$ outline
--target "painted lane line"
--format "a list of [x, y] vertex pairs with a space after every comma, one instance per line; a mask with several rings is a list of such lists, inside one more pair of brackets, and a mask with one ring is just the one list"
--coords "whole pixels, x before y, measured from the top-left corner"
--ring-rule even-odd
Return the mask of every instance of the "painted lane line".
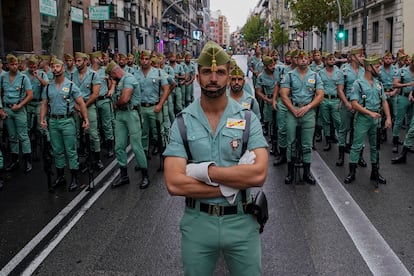
[[369, 268], [374, 275], [397, 275], [402, 276], [411, 274], [371, 222], [341, 183], [333, 173], [317, 152], [314, 152], [312, 166], [311, 170], [329, 203], [332, 207]]

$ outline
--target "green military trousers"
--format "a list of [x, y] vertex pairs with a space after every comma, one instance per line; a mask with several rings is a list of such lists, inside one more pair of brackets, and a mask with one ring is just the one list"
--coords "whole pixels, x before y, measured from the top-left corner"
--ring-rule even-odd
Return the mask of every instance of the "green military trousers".
[[104, 134], [105, 141], [112, 140], [110, 141], [114, 140], [114, 134], [113, 129], [114, 119], [112, 106], [112, 102], [111, 100], [107, 98], [107, 99], [98, 100], [96, 105], [99, 119], [102, 130]]
[[353, 117], [353, 115], [351, 111], [350, 111], [342, 104], [340, 108], [340, 126], [338, 132], [338, 136], [339, 146], [344, 146], [346, 145], [346, 141], [347, 135], [351, 128], [351, 121]]
[[296, 149], [295, 143], [296, 133], [296, 126], [301, 124], [301, 141], [303, 157], [303, 163], [311, 163], [313, 138], [314, 133], [315, 129], [315, 110], [311, 108], [304, 116], [300, 118], [296, 118], [291, 112], [287, 112], [286, 118], [287, 128], [287, 141], [288, 145], [287, 150], [287, 159], [289, 162], [292, 161], [292, 155]]
[[199, 211], [199, 204], [198, 200], [194, 209], [186, 207], [185, 211], [180, 223], [180, 227], [182, 236], [181, 246], [184, 274], [188, 276], [212, 276], [221, 251], [231, 275], [244, 276], [257, 276], [261, 275], [261, 244], [259, 232], [259, 225], [252, 215], [244, 213], [240, 202], [237, 214], [220, 216], [207, 214]]
[[363, 147], [366, 136], [368, 135], [368, 138], [370, 146], [370, 157], [371, 163], [377, 163], [377, 151], [376, 147], [377, 139], [377, 127], [379, 127], [381, 123], [381, 119], [375, 119], [365, 114], [357, 113], [355, 114], [354, 129], [354, 134], [353, 143], [351, 149], [349, 163], [357, 163], [360, 157], [360, 153]]
[[185, 106], [187, 106], [191, 103], [193, 102], [194, 98], [194, 85], [192, 82], [191, 84], [185, 85]]
[[56, 168], [64, 168], [66, 163], [66, 155], [69, 162], [69, 168], [75, 170], [79, 168], [78, 156], [76, 148], [76, 130], [75, 121], [73, 117], [69, 117], [67, 118], [62, 118], [58, 119], [52, 118], [49, 119], [49, 126], [50, 140], [55, 160], [55, 164]]
[[22, 108], [14, 112], [10, 107], [5, 107], [4, 110], [8, 115], [6, 122], [7, 130], [9, 135], [10, 151], [13, 154], [19, 154], [19, 141], [22, 145], [22, 154], [31, 153], [31, 145], [30, 140], [28, 135], [27, 116], [27, 112], [25, 107]]
[[32, 130], [33, 127], [36, 123], [36, 130], [42, 135], [46, 135], [48, 141], [50, 140], [48, 131], [41, 128], [40, 125], [40, 112], [41, 102], [37, 102], [31, 101], [26, 106], [27, 111], [28, 131]]
[[142, 169], [147, 169], [147, 162], [146, 158], [142, 144], [141, 137], [142, 132], [141, 127], [141, 120], [137, 110], [124, 110], [126, 111], [117, 110], [115, 113], [115, 151], [117, 160], [120, 167], [127, 167], [127, 156], [126, 149], [128, 142], [128, 137], [136, 159], [137, 165]]
[[399, 137], [402, 124], [405, 117], [407, 115], [408, 120], [407, 124], [409, 125], [411, 123], [411, 119], [413, 115], [413, 106], [409, 101], [407, 96], [402, 95], [398, 95], [397, 97], [397, 101], [396, 108], [397, 109], [393, 129], [393, 136], [395, 137]]
[[335, 135], [335, 133], [331, 133], [330, 124], [331, 116], [333, 121], [334, 126], [337, 131], [339, 130], [340, 126], [341, 119], [339, 111], [339, 105], [340, 101], [339, 98], [335, 98], [337, 99], [325, 99], [321, 102], [319, 110], [320, 116], [319, 116], [322, 120], [322, 124], [324, 135], [327, 136]]
[[286, 116], [287, 112], [288, 114], [288, 110], [287, 108], [280, 99], [281, 98], [278, 98], [277, 103], [277, 120], [278, 134], [278, 138], [277, 136], [279, 148], [287, 148], [287, 143]]
[[[142, 121], [143, 126], [142, 129], [142, 144], [143, 148], [147, 151], [149, 147], [150, 139], [151, 138], [156, 141], [157, 141], [158, 137], [157, 124], [157, 120], [160, 124], [160, 130], [161, 130], [163, 119], [163, 112], [155, 113], [154, 110], [154, 106], [149, 106], [151, 107], [141, 107]], [[150, 134], [152, 134], [152, 137], [150, 137]]]
[[87, 109], [88, 113], [89, 125], [89, 129], [85, 132], [89, 134], [90, 140], [90, 150], [93, 152], [100, 152], [100, 140], [98, 128], [97, 111], [96, 105], [92, 103]]

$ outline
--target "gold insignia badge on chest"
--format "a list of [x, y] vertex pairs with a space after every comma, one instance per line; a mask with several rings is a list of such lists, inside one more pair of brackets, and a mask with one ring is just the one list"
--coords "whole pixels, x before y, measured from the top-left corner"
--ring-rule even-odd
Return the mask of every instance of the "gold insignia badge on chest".
[[238, 148], [239, 144], [240, 144], [238, 139], [235, 139], [231, 141], [230, 144], [233, 151], [234, 151]]

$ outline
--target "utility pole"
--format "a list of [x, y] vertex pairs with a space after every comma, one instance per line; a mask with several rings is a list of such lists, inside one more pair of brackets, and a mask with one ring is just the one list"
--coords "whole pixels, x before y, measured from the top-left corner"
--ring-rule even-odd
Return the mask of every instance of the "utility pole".
[[67, 33], [66, 30], [69, 26], [71, 18], [71, 0], [60, 0], [58, 3], [57, 15], [56, 20], [56, 26], [53, 33], [53, 38], [51, 48], [51, 54], [55, 55], [59, 58], [63, 58], [64, 42], [65, 34]]

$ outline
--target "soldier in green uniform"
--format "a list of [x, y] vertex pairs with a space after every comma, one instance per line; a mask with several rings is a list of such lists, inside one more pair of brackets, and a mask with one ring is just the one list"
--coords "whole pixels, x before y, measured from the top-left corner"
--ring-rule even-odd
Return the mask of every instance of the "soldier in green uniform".
[[338, 90], [344, 91], [343, 90], [344, 81], [342, 72], [335, 64], [335, 59], [334, 54], [328, 52], [325, 56], [325, 66], [319, 73], [320, 76], [324, 85], [324, 98], [320, 105], [319, 111], [322, 122], [323, 131], [325, 136], [326, 143], [326, 147], [323, 148], [324, 151], [329, 151], [331, 148], [331, 143], [334, 141], [335, 133], [331, 133], [330, 120], [332, 118], [335, 129], [338, 130], [340, 126], [340, 119], [339, 108], [340, 100], [338, 94]]
[[263, 72], [258, 76], [256, 83], [255, 90], [256, 94], [264, 103], [263, 107], [263, 111], [264, 135], [267, 135], [269, 132], [272, 142], [272, 152], [275, 152], [277, 147], [276, 140], [277, 142], [277, 136], [275, 129], [276, 119], [273, 115], [274, 110], [273, 109], [272, 101], [274, 93], [278, 92], [280, 80], [279, 75], [279, 70], [275, 70], [275, 62], [272, 57], [267, 56], [263, 56], [262, 60], [264, 68]]
[[74, 63], [74, 59], [73, 55], [66, 53], [68, 54], [64, 54], [65, 70], [65, 77], [72, 81], [73, 78], [73, 73], [77, 70], [75, 65]]
[[411, 62], [408, 67], [402, 67], [399, 71], [399, 73], [395, 75], [393, 83], [394, 87], [400, 90], [397, 97], [396, 112], [396, 116], [393, 128], [393, 147], [392, 151], [396, 153], [398, 152], [399, 138], [400, 133], [403, 122], [405, 117], [407, 117], [408, 126], [411, 122], [411, 120], [414, 113], [414, 108], [412, 103], [408, 99], [414, 85], [414, 62]]
[[137, 165], [140, 169], [142, 174], [142, 179], [139, 188], [144, 189], [148, 187], [150, 183], [148, 175], [148, 171], [147, 162], [143, 148], [141, 139], [142, 129], [142, 121], [140, 113], [141, 91], [139, 83], [133, 75], [125, 71], [113, 61], [107, 65], [106, 71], [116, 84], [114, 96], [115, 124], [115, 147], [116, 157], [120, 168], [121, 174], [120, 179], [112, 184], [113, 188], [129, 183], [129, 179], [127, 169], [127, 156], [126, 149], [128, 141], [128, 137], [135, 155]]
[[99, 96], [102, 80], [99, 74], [86, 66], [86, 62], [88, 58], [87, 54], [79, 52], [75, 52], [75, 62], [77, 69], [73, 74], [73, 81], [80, 89], [88, 111], [89, 125], [88, 133], [90, 138], [90, 150], [88, 158], [93, 161], [94, 169], [99, 170], [103, 169], [103, 166], [100, 155], [100, 138], [98, 128], [96, 101]]
[[[287, 141], [286, 118], [286, 114], [288, 110], [281, 100], [278, 89], [273, 95], [272, 104], [273, 108], [276, 112], [277, 128], [277, 135], [278, 149], [280, 150], [275, 152], [275, 159], [273, 163], [274, 166], [278, 166], [287, 163], [287, 157], [286, 155], [287, 151]], [[280, 80], [282, 80], [286, 74], [290, 71], [294, 70], [297, 65], [297, 55], [299, 51], [296, 49], [287, 52], [285, 56], [285, 64], [278, 67], [279, 71]]]
[[50, 63], [51, 57], [50, 55], [41, 55], [40, 57], [39, 55], [40, 61], [39, 68], [45, 73], [47, 74], [49, 80], [53, 79], [54, 75], [53, 76], [53, 71], [50, 67]]
[[191, 54], [187, 52], [184, 56], [184, 69], [186, 74], [185, 85], [185, 106], [188, 106], [194, 99], [194, 82], [196, 71], [196, 66], [192, 60], [191, 61], [192, 56]]
[[[42, 99], [41, 97], [41, 93], [44, 87], [48, 84], [49, 80], [47, 76], [44, 72], [38, 70], [38, 60], [35, 55], [31, 55], [28, 60], [28, 70], [26, 71], [26, 75], [29, 79], [32, 85], [33, 97], [31, 101], [26, 105], [29, 132], [31, 135], [31, 146], [33, 147], [33, 151], [36, 152], [36, 145], [37, 143], [35, 139], [40, 134], [49, 136], [48, 132], [41, 129], [40, 124], [40, 107]], [[33, 129], [35, 125], [37, 129]]]
[[[257, 276], [261, 274], [261, 247], [258, 224], [253, 217], [243, 211], [241, 194], [240, 190], [247, 190], [248, 195], [251, 187], [262, 186], [266, 179], [268, 158], [267, 144], [263, 136], [260, 122], [252, 113], [246, 154], [242, 153], [242, 136], [246, 128], [245, 109], [226, 95], [226, 90], [229, 80], [229, 57], [219, 45], [210, 41], [204, 47], [198, 59], [198, 72], [197, 79], [201, 88], [201, 98], [189, 105], [182, 113], [183, 122], [186, 127], [186, 136], [188, 140], [189, 153], [195, 163], [186, 165], [189, 159], [176, 120], [173, 124], [169, 143], [165, 152], [165, 180], [168, 191], [172, 195], [186, 197], [186, 206], [180, 227], [182, 236], [181, 247], [184, 275], [212, 275], [220, 254], [223, 254], [231, 275], [253, 275]], [[252, 161], [242, 165], [238, 162], [245, 154], [253, 156]], [[226, 196], [232, 197], [229, 201]]]
[[[4, 162], [3, 155], [1, 147], [0, 148], [0, 190], [3, 188], [4, 184], [4, 180], [3, 176], [4, 170]], [[0, 118], [1, 120], [5, 120], [7, 116], [7, 115], [4, 111], [2, 103], [2, 101], [0, 101]], [[0, 77], [1, 79], [1, 75], [0, 73]], [[1, 64], [1, 59], [0, 62]]]
[[6, 124], [9, 137], [11, 157], [11, 161], [5, 171], [10, 171], [19, 167], [19, 142], [22, 146], [22, 150], [25, 162], [25, 167], [24, 171], [27, 173], [32, 170], [31, 151], [31, 146], [30, 139], [28, 135], [27, 115], [26, 106], [33, 98], [33, 93], [31, 84], [29, 78], [22, 73], [18, 71], [18, 61], [16, 57], [10, 54], [6, 56], [8, 70], [1, 78], [0, 83], [4, 106], [4, 111], [7, 115]]
[[259, 106], [257, 101], [251, 94], [244, 90], [245, 84], [244, 72], [237, 65], [230, 71], [230, 85], [229, 96], [237, 102], [241, 104], [244, 108], [252, 110], [260, 120], [260, 113]]
[[172, 96], [174, 104], [174, 112], [175, 114], [182, 111], [184, 107], [183, 90], [183, 84], [185, 81], [185, 75], [184, 68], [179, 64], [177, 62], [176, 54], [172, 52], [169, 57], [169, 64], [173, 69], [174, 70], [176, 86], [173, 92]]
[[301, 50], [298, 54], [298, 61], [297, 68], [285, 75], [281, 83], [280, 96], [282, 101], [289, 111], [286, 116], [287, 134], [287, 140], [288, 146], [287, 151], [288, 169], [288, 173], [285, 179], [285, 184], [291, 184], [294, 177], [294, 165], [292, 161], [292, 149], [296, 150], [294, 142], [296, 137], [296, 126], [301, 124], [301, 133], [304, 171], [303, 176], [303, 180], [307, 183], [313, 185], [315, 181], [310, 171], [313, 135], [315, 128], [315, 109], [322, 102], [324, 95], [323, 84], [319, 75], [308, 68], [308, 57], [307, 53]]
[[[314, 49], [311, 54], [312, 57], [312, 61], [310, 61], [310, 69], [318, 74], [325, 66], [323, 61], [323, 57], [321, 53], [318, 49]], [[316, 114], [316, 118], [315, 135], [315, 140], [319, 143], [322, 139], [322, 130], [323, 128], [322, 123], [322, 119], [320, 115], [320, 111], [317, 107]], [[325, 135], [326, 137], [326, 132]]]
[[163, 69], [166, 75], [168, 83], [170, 87], [170, 90], [166, 105], [167, 105], [167, 113], [164, 106], [164, 116], [168, 115], [169, 121], [171, 123], [173, 122], [175, 118], [174, 105], [174, 92], [177, 85], [175, 78], [175, 72], [173, 68], [168, 64], [166, 64], [166, 58], [164, 54], [159, 54], [158, 56], [160, 69]]
[[391, 127], [391, 118], [388, 105], [382, 84], [377, 78], [379, 76], [380, 58], [376, 56], [363, 59], [364, 63], [365, 71], [364, 75], [354, 82], [351, 94], [349, 96], [353, 108], [356, 112], [354, 126], [355, 127], [353, 143], [351, 148], [349, 164], [349, 173], [344, 181], [347, 185], [355, 180], [356, 168], [361, 150], [367, 135], [370, 145], [370, 157], [372, 165], [372, 169], [370, 179], [375, 180], [382, 184], [386, 184], [386, 180], [380, 174], [378, 170], [377, 147], [377, 129], [381, 123], [381, 116], [380, 111], [382, 107], [386, 117], [385, 126], [387, 128]]
[[[359, 49], [352, 49], [350, 52], [350, 63], [345, 64], [341, 67], [344, 77], [344, 86], [343, 93], [339, 89], [338, 94], [341, 100], [340, 112], [341, 118], [341, 123], [338, 131], [339, 149], [339, 157], [336, 163], [337, 166], [343, 166], [344, 162], [344, 156], [346, 149], [346, 138], [352, 127], [351, 123], [354, 117], [355, 112], [351, 103], [349, 99], [352, 89], [354, 81], [364, 75], [364, 68], [362, 65], [364, 56], [363, 54], [363, 50], [358, 48]], [[358, 163], [362, 168], [367, 166], [362, 156], [363, 152], [363, 148], [362, 148], [359, 159]]]
[[[141, 112], [143, 121], [142, 134], [142, 145], [147, 155], [148, 153], [150, 138], [150, 132], [154, 136], [153, 139], [158, 140], [158, 135], [161, 135], [160, 131], [163, 120], [163, 115], [162, 110], [164, 102], [167, 100], [169, 93], [169, 86], [164, 71], [151, 66], [151, 59], [149, 51], [145, 50], [141, 52], [140, 59], [140, 70], [135, 72], [134, 76], [136, 77], [140, 84], [141, 92]], [[159, 124], [159, 128], [157, 131], [157, 124]]]
[[40, 124], [43, 129], [49, 129], [50, 136], [50, 140], [54, 155], [57, 176], [52, 185], [52, 189], [62, 185], [66, 185], [64, 171], [67, 157], [72, 178], [68, 190], [75, 191], [79, 186], [78, 172], [79, 168], [78, 157], [76, 147], [76, 128], [74, 118], [74, 106], [76, 102], [83, 119], [82, 127], [86, 129], [89, 127], [88, 113], [80, 90], [75, 84], [65, 77], [63, 61], [54, 58], [53, 69], [54, 79], [43, 89], [41, 109], [40, 110]]
[[111, 98], [114, 91], [110, 89], [112, 86], [112, 80], [108, 78], [108, 76], [105, 71], [105, 67], [101, 66], [103, 65], [102, 55], [101, 51], [97, 51], [90, 54], [91, 60], [91, 69], [97, 73], [99, 77], [102, 81], [100, 87], [99, 95], [96, 104], [97, 111], [98, 117], [103, 134], [106, 146], [107, 154], [109, 158], [113, 157], [114, 153], [113, 147], [114, 141], [114, 132], [113, 127], [114, 121], [112, 105], [112, 100]]
[[263, 69], [262, 57], [261, 56], [261, 51], [260, 47], [256, 47], [255, 50], [255, 55], [250, 58], [250, 61], [249, 68], [253, 75], [252, 79], [253, 81], [253, 86], [256, 87], [256, 85], [257, 77], [259, 76]]

